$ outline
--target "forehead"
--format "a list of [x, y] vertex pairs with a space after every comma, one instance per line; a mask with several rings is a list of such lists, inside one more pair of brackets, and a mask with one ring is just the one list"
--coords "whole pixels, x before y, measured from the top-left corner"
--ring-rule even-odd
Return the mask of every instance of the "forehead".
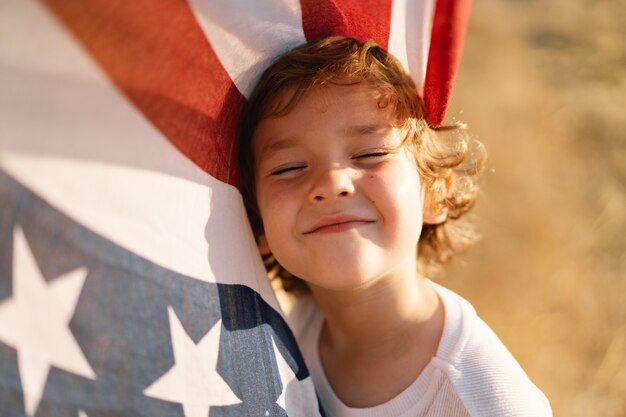
[[[305, 93], [298, 101], [283, 114], [273, 115], [270, 109], [270, 115], [261, 119], [255, 129], [253, 136], [253, 150], [255, 157], [260, 155], [264, 147], [270, 146], [277, 142], [288, 144], [294, 139], [298, 139], [314, 135], [322, 130], [333, 131], [339, 134], [349, 134], [351, 130], [362, 129], [373, 126], [382, 127], [391, 125], [394, 117], [393, 107], [386, 102], [378, 89], [367, 83], [362, 82], [350, 84], [327, 84], [313, 88]], [[294, 96], [296, 90], [292, 89], [278, 95], [271, 104], [271, 109], [280, 109], [285, 107]]]
[[[332, 102], [342, 102], [347, 96], [353, 101], [358, 101], [364, 103], [368, 103], [373, 100], [380, 101], [383, 99], [383, 88], [376, 85], [373, 81], [369, 81], [365, 79], [342, 77], [338, 76], [330, 80], [325, 81], [319, 85], [309, 85], [306, 81], [302, 84], [296, 84], [272, 95], [267, 100], [263, 106], [261, 113], [261, 120], [267, 117], [283, 116], [288, 114], [304, 100], [308, 103], [315, 102], [318, 106], [322, 108]], [[385, 105], [378, 105], [382, 108]]]

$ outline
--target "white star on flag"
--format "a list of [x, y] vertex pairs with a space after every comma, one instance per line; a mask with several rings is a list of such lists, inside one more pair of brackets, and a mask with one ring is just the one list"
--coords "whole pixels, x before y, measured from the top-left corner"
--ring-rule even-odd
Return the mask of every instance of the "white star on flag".
[[0, 304], [0, 340], [17, 350], [18, 363], [27, 415], [33, 416], [41, 399], [49, 369], [53, 365], [66, 371], [95, 380], [96, 376], [69, 328], [69, 324], [88, 271], [84, 267], [75, 269], [48, 283], [44, 279], [21, 228], [15, 226], [14, 233], [13, 276], [13, 296]]
[[314, 390], [310, 376], [300, 382], [278, 349], [272, 337], [272, 345], [280, 375], [280, 380], [286, 385], [283, 389], [279, 397], [276, 402], [286, 411], [289, 416], [297, 417], [318, 416], [319, 412], [314, 401], [303, 401], [302, 399], [307, 398]]
[[221, 328], [221, 320], [217, 322], [205, 336], [196, 345], [186, 332], [172, 308], [168, 306], [168, 312], [175, 365], [151, 385], [144, 390], [144, 394], [152, 397], [174, 402], [181, 403], [186, 417], [207, 417], [210, 406], [220, 406], [237, 404], [241, 402], [217, 372], [217, 366]]

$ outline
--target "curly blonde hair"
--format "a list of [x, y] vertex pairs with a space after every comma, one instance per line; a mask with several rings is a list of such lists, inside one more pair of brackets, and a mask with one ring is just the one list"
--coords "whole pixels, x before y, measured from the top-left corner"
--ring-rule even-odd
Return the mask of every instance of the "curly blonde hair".
[[[254, 234], [258, 237], [263, 234], [263, 225], [256, 202], [254, 158], [252, 150], [252, 138], [259, 122], [266, 117], [279, 117], [288, 114], [311, 89], [331, 83], [347, 85], [365, 82], [379, 92], [379, 107], [394, 106], [395, 126], [402, 132], [404, 145], [412, 150], [426, 193], [425, 203], [431, 212], [447, 211], [447, 219], [439, 224], [424, 224], [417, 248], [418, 265], [421, 273], [432, 276], [440, 274], [453, 256], [471, 246], [479, 238], [474, 227], [462, 217], [474, 205], [479, 189], [477, 179], [484, 165], [486, 154], [481, 143], [471, 137], [465, 125], [429, 126], [422, 101], [412, 80], [395, 58], [372, 40], [363, 42], [347, 37], [329, 37], [313, 43], [308, 43], [289, 51], [279, 58], [265, 71], [250, 97], [241, 115], [239, 137], [239, 157], [244, 201]], [[307, 283], [287, 272], [270, 253], [263, 258], [270, 279], [280, 279], [283, 289], [297, 294], [308, 291]], [[284, 93], [289, 93], [288, 100], [283, 99]]]

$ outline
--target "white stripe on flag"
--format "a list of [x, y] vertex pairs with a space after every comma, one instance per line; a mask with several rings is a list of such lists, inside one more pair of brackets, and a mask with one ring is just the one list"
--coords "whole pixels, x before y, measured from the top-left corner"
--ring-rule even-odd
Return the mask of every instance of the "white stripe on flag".
[[274, 58], [291, 48], [306, 41], [302, 25], [302, 15], [299, 0], [189, 0], [190, 5], [200, 26], [203, 30], [213, 49], [238, 89], [245, 97], [249, 96], [261, 74]]
[[0, 113], [4, 117], [0, 127], [0, 167], [57, 209], [96, 233], [150, 261], [179, 273], [206, 281], [246, 285], [256, 290], [274, 309], [278, 307], [247, 223], [240, 194], [236, 189], [209, 176], [179, 152], [111, 84], [75, 41], [38, 2], [19, 0], [6, 0], [2, 7], [2, 20], [22, 22], [12, 27], [12, 43], [23, 47], [0, 50]]
[[388, 45], [388, 50], [398, 59], [414, 80], [418, 88], [419, 93], [423, 96], [423, 91], [433, 24], [435, 0], [421, 0], [417, 1], [407, 0], [393, 0], [392, 7], [390, 30]]

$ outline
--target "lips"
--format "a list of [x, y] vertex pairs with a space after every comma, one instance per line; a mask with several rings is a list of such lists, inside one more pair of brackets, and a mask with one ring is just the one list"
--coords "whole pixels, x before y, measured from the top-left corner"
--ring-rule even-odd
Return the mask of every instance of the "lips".
[[304, 233], [305, 235], [310, 234], [335, 233], [345, 231], [362, 226], [367, 224], [374, 223], [374, 221], [356, 216], [342, 215], [332, 216], [324, 217], [319, 220], [310, 228]]

